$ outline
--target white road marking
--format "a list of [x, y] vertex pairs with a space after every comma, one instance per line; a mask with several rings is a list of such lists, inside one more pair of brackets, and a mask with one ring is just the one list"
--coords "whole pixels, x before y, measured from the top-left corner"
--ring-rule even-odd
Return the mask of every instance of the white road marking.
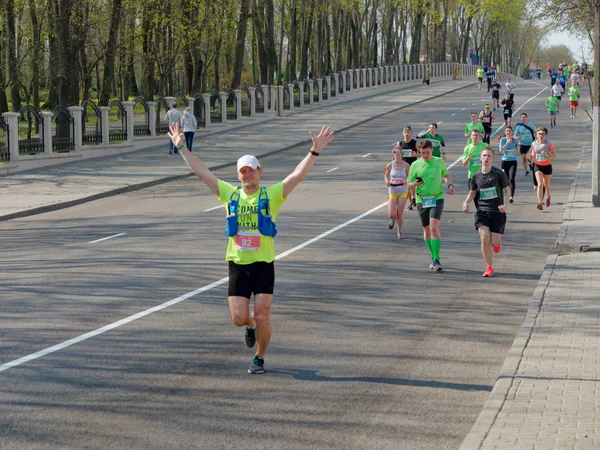
[[[169, 307], [226, 283], [230, 278], [226, 277], [193, 291], [161, 304], [154, 307], [127, 317], [118, 321], [50, 347], [15, 360], [0, 365], [0, 372], [10, 369], [61, 350], [112, 330]], [[343, 228], [365, 217], [388, 205], [387, 201], [362, 214], [339, 225], [311, 239], [276, 256], [276, 260], [281, 259], [313, 243], [318, 241]]]
[[338, 167], [334, 167], [336, 168], [333, 168], [329, 170], [325, 171], [328, 173], [332, 172], [338, 169]]
[[438, 121], [437, 123], [438, 125], [444, 122], [442, 121]]
[[362, 158], [372, 155], [372, 153], [368, 153], [364, 155], [363, 154]]
[[117, 237], [118, 237], [128, 234], [126, 233], [120, 233], [114, 235], [99, 239], [92, 241], [87, 242], [90, 243], [96, 243], [110, 239]]
[[223, 208], [223, 205], [220, 205], [218, 206], [204, 210], [203, 212], [208, 212], [221, 208]]
[[466, 109], [467, 108], [462, 108], [462, 111], [465, 111]]
[[456, 114], [457, 113], [453, 113], [452, 115], [451, 113], [451, 117], [455, 116]]

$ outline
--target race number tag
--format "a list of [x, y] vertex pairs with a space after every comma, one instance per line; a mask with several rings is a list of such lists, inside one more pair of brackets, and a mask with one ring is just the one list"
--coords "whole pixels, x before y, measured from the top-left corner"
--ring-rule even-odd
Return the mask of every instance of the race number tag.
[[505, 156], [510, 157], [514, 157], [515, 155], [515, 150], [513, 149], [508, 149], [504, 151]]
[[471, 165], [474, 166], [481, 166], [482, 164], [481, 160], [480, 158], [476, 158], [471, 160]]
[[403, 157], [411, 157], [412, 153], [412, 150], [410, 149], [404, 149], [402, 153]]
[[404, 185], [405, 181], [404, 179], [390, 179], [390, 184], [393, 185], [397, 186]]
[[422, 208], [431, 208], [436, 206], [436, 196], [429, 196], [425, 197], [422, 197]]
[[260, 232], [239, 232], [236, 236], [236, 249], [243, 251], [258, 251], [260, 248]]
[[504, 114], [508, 114], [507, 115], [511, 113], [511, 110], [507, 109], [504, 109]]
[[548, 158], [546, 154], [542, 154], [541, 153], [537, 154], [537, 160], [543, 162], [548, 160]]
[[483, 200], [489, 200], [493, 199], [498, 198], [496, 187], [491, 187], [489, 188], [484, 188], [480, 190], [480, 198]]

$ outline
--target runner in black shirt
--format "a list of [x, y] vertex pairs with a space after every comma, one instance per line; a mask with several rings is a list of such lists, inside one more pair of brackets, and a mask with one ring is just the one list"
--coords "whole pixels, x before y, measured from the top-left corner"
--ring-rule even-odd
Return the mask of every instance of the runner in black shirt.
[[[397, 145], [403, 149], [403, 161], [407, 162], [409, 165], [416, 161], [418, 156], [417, 144], [416, 140], [412, 138], [412, 126], [405, 126], [403, 130], [403, 139], [399, 141]], [[412, 210], [416, 208], [416, 203], [414, 189], [412, 190], [409, 189], [409, 198], [407, 210]]]
[[505, 197], [510, 194], [509, 181], [506, 175], [499, 169], [492, 166], [494, 151], [491, 147], [487, 147], [481, 151], [482, 168], [473, 175], [470, 181], [469, 192], [463, 204], [463, 211], [470, 211], [469, 204], [475, 197], [476, 193], [480, 194], [475, 220], [475, 228], [479, 231], [481, 242], [481, 250], [487, 267], [482, 277], [491, 277], [495, 274], [492, 265], [492, 248], [495, 253], [500, 252], [502, 235], [504, 231], [506, 222], [506, 208], [504, 202]]
[[505, 124], [505, 126], [511, 126], [511, 120], [513, 111], [512, 111], [514, 106], [514, 102], [511, 98], [510, 94], [507, 93], [505, 98], [502, 100], [501, 105], [503, 112]]
[[500, 90], [502, 86], [494, 79], [491, 86], [492, 96], [492, 104], [494, 111], [495, 109], [500, 107], [499, 102], [499, 100]]

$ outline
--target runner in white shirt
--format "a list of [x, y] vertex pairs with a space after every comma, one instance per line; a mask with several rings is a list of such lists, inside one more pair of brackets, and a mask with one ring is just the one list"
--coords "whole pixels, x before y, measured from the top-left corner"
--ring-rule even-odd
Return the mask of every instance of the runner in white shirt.
[[557, 114], [559, 114], [560, 107], [560, 103], [563, 93], [564, 95], [564, 90], [560, 83], [561, 82], [557, 79], [556, 83], [553, 85], [551, 89], [553, 93], [554, 97], [556, 97], [559, 101], [558, 107]]
[[514, 82], [510, 80], [512, 79], [511, 78], [507, 78], [507, 82], [505, 83], [506, 93], [510, 95], [510, 99], [514, 101], [514, 89], [516, 86]]

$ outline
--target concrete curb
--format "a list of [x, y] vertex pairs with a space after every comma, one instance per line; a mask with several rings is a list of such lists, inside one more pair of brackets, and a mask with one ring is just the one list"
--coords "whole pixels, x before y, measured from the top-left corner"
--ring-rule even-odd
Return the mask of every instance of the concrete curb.
[[[194, 172], [188, 172], [177, 175], [173, 175], [141, 183], [128, 185], [74, 200], [47, 205], [0, 216], [0, 221], [5, 221], [59, 210], [104, 198], [138, 190], [194, 176]], [[376, 115], [335, 131], [339, 134], [345, 131], [389, 114], [394, 113], [403, 109], [468, 88], [476, 83], [472, 83], [457, 88], [443, 93], [444, 94], [435, 95]], [[291, 145], [272, 151], [256, 155], [257, 157], [262, 158], [296, 148], [311, 143], [310, 138]], [[236, 161], [227, 162], [214, 166], [208, 168], [211, 170], [217, 170], [234, 165]], [[212, 134], [220, 134], [246, 127], [257, 125], [258, 124], [245, 124], [239, 127], [220, 131]], [[391, 90], [370, 96], [372, 98], [401, 90], [407, 87]], [[322, 105], [321, 108], [316, 108], [309, 110], [312, 111], [324, 108], [330, 105]], [[276, 119], [271, 119], [260, 123], [264, 123]], [[360, 99], [349, 99], [348, 103], [354, 100]]]
[[460, 450], [478, 450], [485, 440], [503, 406], [512, 386], [522, 360], [524, 352], [528, 344], [538, 316], [541, 310], [546, 291], [557, 262], [558, 255], [550, 255], [547, 259], [544, 270], [532, 297], [525, 319], [508, 353], [498, 378], [491, 393], [473, 427], [461, 445]]

